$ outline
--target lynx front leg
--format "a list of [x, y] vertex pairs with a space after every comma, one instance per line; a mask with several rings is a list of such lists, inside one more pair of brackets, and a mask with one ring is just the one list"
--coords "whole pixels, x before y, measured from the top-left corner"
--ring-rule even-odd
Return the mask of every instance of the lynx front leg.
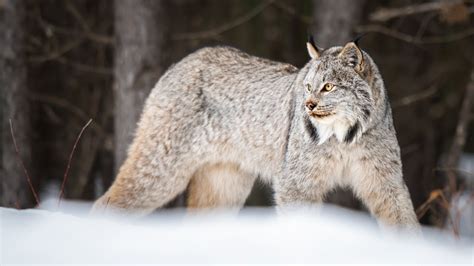
[[[274, 184], [275, 195], [275, 199], [277, 206], [277, 210], [279, 213], [283, 213], [294, 208], [309, 207], [322, 202], [326, 193], [337, 185], [329, 178], [325, 178], [328, 173], [324, 171], [319, 171], [304, 169], [299, 170], [293, 169], [285, 176], [277, 179]], [[319, 173], [319, 175], [315, 175], [314, 173]]]
[[388, 225], [395, 225], [411, 229], [419, 230], [419, 226], [412, 202], [407, 188], [402, 177], [401, 163], [399, 159], [384, 160], [384, 157], [377, 160], [373, 158], [370, 160], [363, 160], [359, 166], [353, 172], [354, 176], [352, 182], [352, 186], [355, 193], [364, 203], [375, 217], [381, 222]]

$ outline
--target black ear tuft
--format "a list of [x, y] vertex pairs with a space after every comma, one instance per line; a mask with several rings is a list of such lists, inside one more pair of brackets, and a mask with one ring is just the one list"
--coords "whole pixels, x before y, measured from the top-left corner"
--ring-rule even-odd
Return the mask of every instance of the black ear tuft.
[[313, 36], [310, 34], [308, 34], [308, 40], [306, 44], [307, 50], [311, 58], [315, 59], [320, 57], [320, 50], [316, 45], [314, 41]]
[[308, 36], [308, 41], [313, 47], [317, 48], [317, 46], [315, 44], [313, 36], [310, 34]]
[[319, 54], [321, 49], [317, 46], [316, 46], [313, 36], [314, 35], [308, 34], [308, 43], [310, 43]]
[[359, 43], [360, 39], [366, 35], [366, 33], [361, 33], [363, 34], [360, 34], [354, 38], [351, 42], [353, 42], [355, 45], [359, 47]]

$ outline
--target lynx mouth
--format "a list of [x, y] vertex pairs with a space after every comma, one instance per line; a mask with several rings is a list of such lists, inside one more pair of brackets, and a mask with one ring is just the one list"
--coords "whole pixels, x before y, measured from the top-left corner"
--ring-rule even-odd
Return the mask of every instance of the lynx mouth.
[[324, 118], [332, 115], [335, 113], [329, 112], [311, 112], [310, 115], [316, 118]]
[[319, 118], [322, 118], [327, 117], [333, 114], [331, 113], [317, 113], [319, 114], [315, 114], [313, 115]]

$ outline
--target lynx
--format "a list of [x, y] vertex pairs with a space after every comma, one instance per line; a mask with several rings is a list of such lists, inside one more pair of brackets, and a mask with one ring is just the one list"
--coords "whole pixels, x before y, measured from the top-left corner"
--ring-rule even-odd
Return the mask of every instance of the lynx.
[[126, 160], [109, 190], [95, 203], [93, 211], [107, 207], [142, 215], [162, 206], [188, 188], [187, 208], [240, 208], [244, 203], [257, 177], [273, 185], [275, 201], [279, 211], [289, 207], [318, 203], [323, 200], [326, 193], [339, 186], [349, 187], [382, 224], [416, 228], [418, 224], [407, 188], [402, 177], [400, 151], [392, 121], [391, 110], [381, 76], [372, 58], [353, 41], [342, 47], [334, 47], [323, 50], [309, 41], [306, 46], [311, 59], [303, 68], [255, 57], [230, 47], [203, 48], [189, 55], [173, 66], [161, 77], [147, 100]]

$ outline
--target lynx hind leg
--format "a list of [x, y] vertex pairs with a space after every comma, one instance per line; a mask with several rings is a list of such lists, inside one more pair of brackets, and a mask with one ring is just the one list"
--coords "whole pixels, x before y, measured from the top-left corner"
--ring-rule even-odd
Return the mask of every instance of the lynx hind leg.
[[[173, 167], [165, 167], [162, 165], [155, 165], [145, 153], [141, 152], [131, 153], [121, 168], [115, 181], [105, 194], [95, 202], [91, 212], [93, 214], [99, 214], [119, 212], [124, 212], [132, 216], [142, 216], [150, 213], [156, 209], [163, 206], [185, 190], [193, 173], [185, 171], [190, 167], [185, 167], [175, 159]], [[159, 156], [158, 153], [153, 156]], [[158, 162], [161, 160], [153, 160]], [[162, 168], [162, 171], [157, 170]]]
[[150, 213], [169, 202], [186, 189], [187, 183], [186, 179], [178, 176], [167, 177], [163, 176], [148, 176], [122, 177], [118, 176], [117, 179], [105, 194], [95, 202], [92, 211], [93, 214], [105, 214], [111, 212], [123, 212], [133, 216], [143, 216]]
[[222, 163], [218, 164], [204, 166], [195, 173], [190, 182], [188, 192], [187, 204], [189, 209], [218, 208], [229, 208], [235, 210], [240, 209], [244, 204], [246, 199], [250, 193], [256, 177], [241, 170], [238, 165], [227, 163]]

